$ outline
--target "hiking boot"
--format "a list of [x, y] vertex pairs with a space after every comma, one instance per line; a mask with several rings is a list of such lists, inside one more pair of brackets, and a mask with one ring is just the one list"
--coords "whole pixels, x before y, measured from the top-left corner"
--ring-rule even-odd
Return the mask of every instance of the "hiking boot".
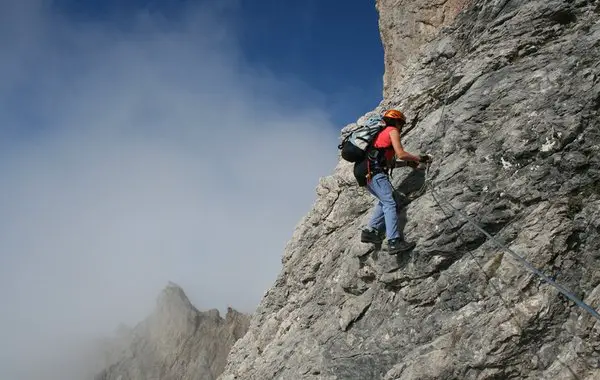
[[384, 238], [381, 233], [376, 230], [372, 228], [366, 228], [361, 231], [361, 242], [366, 243], [380, 244], [382, 243]]
[[416, 246], [416, 242], [408, 242], [402, 239], [398, 238], [394, 239], [388, 240], [388, 245], [387, 250], [389, 254], [394, 255], [398, 253], [407, 251], [411, 250]]

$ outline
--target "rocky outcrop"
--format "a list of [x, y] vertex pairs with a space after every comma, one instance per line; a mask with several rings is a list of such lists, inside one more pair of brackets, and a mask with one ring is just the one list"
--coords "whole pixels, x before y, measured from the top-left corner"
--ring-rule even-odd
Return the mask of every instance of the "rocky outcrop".
[[[430, 42], [423, 45], [410, 63], [400, 56], [403, 36], [399, 5], [404, 1], [378, 1], [385, 47], [387, 68], [404, 60], [401, 81], [393, 69], [387, 74], [388, 92], [380, 107], [399, 107], [409, 115], [411, 131], [405, 137], [405, 148], [412, 153], [433, 153], [434, 161], [428, 174], [437, 196], [425, 185], [425, 170], [397, 169], [392, 181], [398, 190], [403, 233], [418, 244], [412, 253], [394, 257], [359, 241], [359, 230], [368, 219], [374, 199], [354, 182], [351, 164], [340, 161], [333, 174], [320, 180], [315, 206], [299, 224], [284, 254], [282, 271], [253, 316], [248, 333], [234, 345], [220, 380], [317, 379], [327, 380], [524, 379], [600, 379], [600, 323], [521, 265], [453, 210], [448, 203], [475, 220], [492, 235], [596, 309], [600, 308], [600, 21], [600, 1], [567, 0], [481, 0], [471, 2]], [[461, 2], [438, 2], [449, 10]]]
[[451, 24], [456, 16], [465, 6], [468, 0], [376, 0], [376, 6], [379, 16], [379, 27], [381, 39], [384, 46], [384, 58], [385, 70], [383, 80], [384, 99], [393, 96], [393, 92], [402, 82], [406, 69], [414, 59], [418, 59], [421, 47], [434, 39], [442, 28]]
[[221, 318], [218, 310], [211, 310], [207, 312], [200, 312], [192, 305], [181, 288], [171, 283], [163, 291], [159, 297], [155, 312], [147, 319], [131, 331], [121, 328], [117, 338], [105, 347], [109, 366], [96, 376], [96, 380], [148, 380], [152, 379], [171, 380], [214, 380], [223, 371], [228, 353], [233, 344], [247, 331], [249, 320], [248, 316], [229, 309], [225, 318]]

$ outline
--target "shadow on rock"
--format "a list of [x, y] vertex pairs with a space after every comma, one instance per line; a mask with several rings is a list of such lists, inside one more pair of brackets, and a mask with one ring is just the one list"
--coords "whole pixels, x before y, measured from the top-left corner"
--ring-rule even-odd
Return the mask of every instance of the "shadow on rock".
[[396, 186], [394, 186], [395, 190], [394, 194], [397, 200], [397, 204], [399, 209], [407, 206], [413, 200], [417, 198], [422, 195], [425, 182], [425, 170], [413, 170]]
[[413, 170], [408, 174], [400, 184], [394, 187], [394, 197], [397, 206], [398, 222], [398, 228], [401, 238], [404, 239], [404, 230], [408, 220], [407, 221], [406, 207], [415, 199], [421, 195], [424, 188], [425, 180], [425, 172], [421, 170]]

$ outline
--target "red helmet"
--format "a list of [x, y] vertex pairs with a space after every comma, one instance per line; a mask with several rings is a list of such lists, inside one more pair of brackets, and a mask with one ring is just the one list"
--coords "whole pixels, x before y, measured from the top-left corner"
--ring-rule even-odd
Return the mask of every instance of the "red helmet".
[[398, 119], [404, 122], [406, 122], [406, 118], [404, 114], [400, 111], [392, 109], [393, 110], [388, 110], [384, 113], [383, 117], [385, 118], [394, 119]]

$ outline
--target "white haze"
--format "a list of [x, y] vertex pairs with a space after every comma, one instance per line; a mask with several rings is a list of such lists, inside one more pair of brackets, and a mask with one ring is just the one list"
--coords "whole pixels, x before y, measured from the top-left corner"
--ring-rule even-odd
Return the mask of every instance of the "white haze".
[[263, 69], [249, 68], [237, 45], [235, 24], [226, 15], [235, 11], [235, 3], [189, 8], [185, 17], [174, 23], [155, 14], [140, 13], [133, 23], [121, 28], [100, 23], [76, 23], [55, 12], [43, 0], [0, 0], [0, 281], [0, 378], [4, 380], [65, 379], [82, 342], [109, 334], [122, 322], [133, 326], [151, 312], [158, 292], [171, 280], [182, 286], [199, 310], [231, 307], [251, 313], [279, 272], [283, 250], [300, 218], [312, 207], [319, 177], [330, 174], [336, 159], [337, 132], [318, 100], [324, 97], [293, 78], [279, 79]]

